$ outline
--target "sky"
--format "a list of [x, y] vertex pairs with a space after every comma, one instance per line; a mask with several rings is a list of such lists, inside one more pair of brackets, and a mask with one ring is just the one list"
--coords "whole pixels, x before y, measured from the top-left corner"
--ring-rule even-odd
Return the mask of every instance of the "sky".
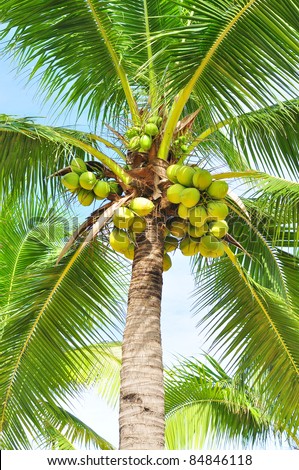
[[[189, 266], [189, 259], [177, 252], [172, 258], [173, 266], [168, 272], [164, 273], [164, 278], [162, 306], [162, 339], [164, 354], [164, 363], [167, 367], [176, 362], [178, 356], [195, 357], [200, 358], [200, 354], [206, 351], [208, 347], [196, 326], [201, 316], [194, 317], [191, 312], [192, 300], [191, 296], [194, 285]], [[82, 115], [77, 122], [75, 112], [68, 115], [62, 114], [58, 116], [53, 115], [50, 102], [43, 106], [41, 105], [42, 99], [37, 97], [37, 84], [30, 83], [26, 86], [26, 75], [17, 75], [15, 63], [0, 58], [0, 114], [14, 115], [20, 117], [35, 117], [44, 124], [73, 126], [76, 122], [76, 128], [86, 131], [88, 127], [86, 116]], [[112, 410], [96, 395], [95, 391], [90, 391], [84, 395], [83, 399], [78, 403], [73, 403], [72, 412], [116, 447], [118, 443], [118, 410]], [[74, 208], [80, 210], [79, 206]]]

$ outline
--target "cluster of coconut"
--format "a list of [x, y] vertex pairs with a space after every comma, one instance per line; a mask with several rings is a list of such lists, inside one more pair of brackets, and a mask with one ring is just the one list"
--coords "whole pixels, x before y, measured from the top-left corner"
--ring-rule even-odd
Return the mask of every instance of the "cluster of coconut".
[[159, 134], [159, 129], [161, 125], [162, 121], [162, 117], [155, 115], [150, 117], [141, 127], [135, 126], [127, 129], [125, 135], [128, 140], [128, 148], [133, 151], [144, 152], [148, 152], [152, 146], [153, 138]]
[[90, 206], [94, 200], [101, 200], [106, 198], [111, 193], [118, 193], [122, 191], [116, 181], [107, 181], [104, 177], [101, 171], [93, 172], [88, 170], [85, 162], [79, 158], [74, 158], [70, 164], [71, 171], [63, 176], [61, 179], [63, 185], [75, 195], [76, 193], [79, 203], [84, 206]]
[[111, 247], [116, 251], [122, 254], [127, 258], [131, 260], [134, 260], [135, 240], [136, 234], [143, 232], [146, 227], [146, 220], [143, 218], [153, 210], [154, 206], [153, 202], [146, 198], [142, 197], [137, 197], [132, 200], [128, 206], [121, 206], [114, 212], [113, 221], [114, 226], [109, 239]]
[[228, 225], [225, 219], [228, 214], [228, 207], [224, 199], [228, 191], [228, 184], [224, 181], [214, 181], [210, 172], [206, 170], [191, 166], [174, 164], [167, 167], [167, 177], [173, 183], [167, 190], [167, 197], [170, 202], [177, 205], [177, 216], [168, 219], [166, 225], [169, 231], [169, 236], [165, 240], [166, 251], [171, 251], [179, 247], [183, 255], [190, 256], [200, 253], [204, 257], [216, 258], [224, 255], [224, 247], [222, 239], [228, 232]]

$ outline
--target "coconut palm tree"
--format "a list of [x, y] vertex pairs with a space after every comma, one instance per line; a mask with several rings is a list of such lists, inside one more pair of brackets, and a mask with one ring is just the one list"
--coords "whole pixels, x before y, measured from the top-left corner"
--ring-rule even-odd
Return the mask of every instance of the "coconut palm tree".
[[[192, 264], [198, 284], [196, 310], [209, 306], [209, 313], [202, 319], [224, 357], [231, 358], [231, 366], [252, 376], [263, 376], [262, 387], [277, 406], [270, 412], [295, 434], [298, 427], [299, 374], [297, 288], [298, 193], [297, 129], [298, 125], [298, 0], [287, 1], [287, 7], [278, 0], [165, 1], [159, 0], [126, 1], [74, 0], [67, 2], [35, 1], [17, 2], [0, 0], [0, 8], [5, 52], [16, 56], [20, 68], [30, 68], [30, 79], [39, 76], [41, 87], [63, 110], [77, 105], [78, 116], [84, 110], [95, 125], [108, 123], [109, 137], [97, 128], [89, 133], [35, 124], [30, 120], [1, 115], [0, 191], [19, 194], [33, 187], [42, 196], [49, 196], [43, 178], [57, 174], [51, 181], [51, 194], [57, 194], [61, 176], [69, 172], [72, 156], [86, 157], [88, 170], [105, 180], [114, 179], [122, 189], [120, 194], [110, 192], [106, 201], [75, 233], [59, 258], [56, 277], [41, 293], [43, 300], [28, 299], [22, 307], [24, 314], [19, 320], [8, 310], [10, 320], [3, 332], [4, 376], [0, 386], [2, 408], [0, 432], [8, 428], [14, 409], [14, 397], [22, 395], [27, 424], [38, 425], [34, 416], [34, 405], [42, 395], [51, 401], [58, 391], [65, 390], [68, 359], [63, 355], [67, 344], [86, 345], [95, 325], [106, 332], [114, 325], [117, 291], [121, 284], [115, 275], [121, 263], [106, 246], [107, 226], [116, 209], [142, 197], [150, 201], [151, 211], [146, 214], [146, 230], [136, 236], [123, 344], [120, 403], [120, 449], [164, 449], [164, 393], [160, 322], [165, 225], [176, 209], [166, 197], [169, 181], [165, 174], [169, 164], [204, 166], [211, 170], [215, 181], [239, 177], [248, 182], [243, 200], [231, 191], [224, 201], [231, 210], [230, 232], [221, 246], [227, 255], [207, 265], [205, 257], [196, 255]], [[12, 447], [20, 439], [26, 442], [26, 434], [16, 425], [5, 434]], [[98, 236], [102, 239], [100, 250], [95, 249], [92, 263], [86, 257], [88, 243]], [[68, 255], [71, 244], [89, 229], [88, 234], [76, 252]], [[77, 268], [83, 284], [78, 287], [68, 283]], [[94, 299], [94, 309], [85, 311], [84, 296]], [[33, 374], [34, 392], [26, 384], [26, 374]], [[155, 124], [157, 131], [147, 131], [146, 124]], [[56, 304], [64, 313], [59, 319]], [[8, 287], [9, 298], [16, 286]], [[69, 289], [60, 289], [64, 281]], [[33, 341], [38, 335], [40, 344]]]

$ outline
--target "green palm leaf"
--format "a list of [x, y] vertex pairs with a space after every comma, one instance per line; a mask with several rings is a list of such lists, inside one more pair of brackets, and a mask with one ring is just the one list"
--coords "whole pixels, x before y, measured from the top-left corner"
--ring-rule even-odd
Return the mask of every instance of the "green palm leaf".
[[[98, 119], [102, 107], [105, 102], [109, 102], [109, 115], [113, 111], [113, 116], [120, 114], [125, 98], [130, 99], [129, 105], [132, 112], [136, 112], [135, 105], [124, 69], [120, 61], [127, 46], [121, 35], [121, 31], [116, 28], [110, 11], [112, 4], [106, 1], [94, 1], [72, 0], [67, 3], [60, 1], [55, 3], [48, 1], [43, 3], [42, 14], [35, 1], [29, 2], [20, 2], [17, 7], [13, 2], [0, 2], [1, 18], [2, 22], [6, 24], [2, 34], [3, 38], [13, 29], [12, 37], [8, 41], [7, 50], [18, 56], [20, 67], [34, 66], [30, 77], [42, 72], [41, 86], [46, 92], [46, 97], [56, 96], [66, 106], [79, 105], [79, 113], [88, 107], [90, 118]], [[76, 60], [74, 60], [74, 51], [76, 51]], [[115, 104], [111, 111], [111, 103]], [[30, 11], [30, 16], [26, 15]]]
[[[292, 178], [298, 178], [298, 123], [298, 117], [299, 103], [298, 99], [284, 101], [274, 106], [267, 106], [256, 111], [242, 114], [235, 118], [227, 119], [204, 130], [206, 123], [202, 120], [194, 129], [198, 135], [189, 149], [197, 148], [197, 152], [201, 152], [202, 147], [218, 148], [222, 154], [222, 160], [227, 163], [232, 170], [244, 170], [246, 166], [261, 171], [269, 172], [274, 175], [288, 175]], [[244, 165], [239, 165], [242, 160]]]
[[[47, 195], [46, 179], [58, 170], [69, 165], [72, 158], [76, 156], [83, 158], [87, 154], [91, 158], [97, 158], [115, 173], [128, 182], [130, 178], [117, 163], [118, 158], [114, 161], [98, 149], [97, 140], [104, 140], [94, 135], [78, 131], [63, 128], [39, 125], [33, 122], [30, 118], [20, 119], [5, 115], [0, 115], [0, 142], [1, 146], [0, 167], [0, 192], [9, 193], [19, 193], [28, 192], [28, 188], [33, 187], [41, 194]], [[52, 177], [51, 182], [52, 188], [56, 188], [58, 179]]]
[[[198, 323], [209, 329], [209, 337], [213, 337], [213, 347], [221, 351], [222, 356], [229, 360], [231, 368], [236, 368], [239, 362], [239, 368], [251, 377], [258, 373], [263, 375], [264, 379], [261, 383], [261, 390], [269, 392], [269, 399], [276, 404], [272, 412], [277, 420], [292, 429], [298, 430], [299, 418], [298, 408], [299, 386], [299, 377], [298, 336], [299, 318], [297, 306], [289, 297], [286, 299], [255, 281], [239, 263], [228, 247], [226, 252], [231, 253], [229, 258], [224, 258], [214, 263], [204, 270], [201, 269], [195, 293], [197, 299], [194, 306], [196, 312], [200, 312], [203, 308], [208, 307], [210, 311]], [[238, 255], [241, 260], [243, 255]]]
[[205, 355], [204, 362], [195, 359], [183, 360], [173, 369], [166, 371], [165, 395], [166, 409], [166, 429], [167, 447], [171, 449], [183, 449], [220, 448], [224, 446], [242, 447], [246, 448], [257, 445], [262, 446], [266, 444], [267, 440], [273, 438], [273, 434], [276, 424], [272, 422], [267, 412], [268, 406], [266, 395], [262, 395], [258, 386], [254, 386], [241, 375], [229, 376], [212, 357]]
[[44, 434], [40, 436], [37, 440], [39, 447], [46, 448], [56, 448], [60, 450], [71, 450], [78, 446], [86, 449], [93, 448], [107, 450], [112, 450], [113, 446], [88, 426], [70, 412], [54, 404], [43, 403], [45, 430]]
[[[89, 248], [69, 254], [58, 267], [54, 267], [57, 256], [62, 247], [61, 231], [55, 234], [53, 227], [60, 222], [54, 214], [45, 216], [45, 210], [40, 202], [38, 206], [33, 199], [20, 205], [11, 205], [9, 213], [6, 207], [2, 213], [0, 229], [2, 242], [1, 265], [4, 276], [0, 284], [4, 286], [4, 300], [1, 306], [1, 378], [0, 382], [1, 408], [1, 436], [3, 447], [7, 448], [30, 447], [26, 428], [34, 435], [41, 431], [42, 424], [40, 403], [46, 401], [50, 405], [67, 402], [69, 396], [74, 394], [78, 387], [69, 377], [80, 376], [82, 368], [81, 363], [86, 355], [83, 350], [77, 354], [70, 354], [71, 350], [88, 346], [101, 338], [114, 337], [122, 320], [119, 307], [123, 298], [122, 294], [125, 284], [125, 273], [118, 260], [102, 243], [96, 242]], [[37, 217], [43, 217], [42, 221], [38, 221]], [[56, 237], [53, 241], [49, 237]]]

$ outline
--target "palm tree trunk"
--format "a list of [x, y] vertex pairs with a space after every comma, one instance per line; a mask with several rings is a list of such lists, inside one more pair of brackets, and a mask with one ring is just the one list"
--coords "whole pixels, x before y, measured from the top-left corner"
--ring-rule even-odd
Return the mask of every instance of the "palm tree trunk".
[[164, 398], [163, 375], [162, 353], [160, 323], [162, 286], [163, 236], [161, 221], [153, 215], [147, 217], [147, 230], [138, 236], [133, 265], [129, 294], [127, 318], [123, 341], [122, 355], [120, 403], [120, 450], [128, 449], [132, 450], [143, 449], [151, 450], [164, 449]]

